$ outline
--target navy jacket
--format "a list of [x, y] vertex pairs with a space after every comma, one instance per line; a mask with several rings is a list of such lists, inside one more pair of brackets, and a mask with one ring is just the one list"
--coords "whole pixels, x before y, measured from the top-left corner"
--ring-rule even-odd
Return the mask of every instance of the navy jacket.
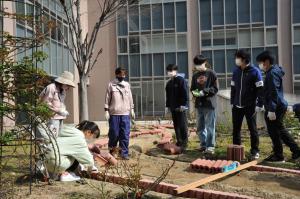
[[188, 93], [187, 84], [184, 78], [180, 76], [175, 76], [177, 77], [172, 78], [167, 82], [166, 87], [166, 107], [167, 107], [171, 109], [171, 111], [175, 111], [175, 109], [180, 107], [181, 106], [187, 106], [188, 104]]
[[273, 112], [278, 112], [285, 111], [287, 108], [288, 104], [284, 98], [283, 94], [283, 90], [282, 79], [285, 73], [281, 67], [277, 65], [273, 65], [266, 73], [266, 75], [264, 83], [264, 104], [266, 111]]
[[261, 73], [259, 69], [253, 65], [250, 65], [243, 70], [239, 67], [236, 67], [236, 68], [233, 73], [231, 84], [231, 104], [235, 106], [243, 107], [250, 106], [257, 106], [262, 107], [263, 103], [262, 95], [263, 85], [263, 81]]

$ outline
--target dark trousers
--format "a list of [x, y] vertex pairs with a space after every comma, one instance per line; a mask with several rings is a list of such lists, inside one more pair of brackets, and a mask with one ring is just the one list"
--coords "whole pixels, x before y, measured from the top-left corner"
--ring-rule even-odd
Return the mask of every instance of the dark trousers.
[[128, 157], [129, 135], [130, 137], [130, 116], [128, 115], [111, 115], [109, 121], [109, 131], [108, 135], [109, 139], [108, 147], [111, 149], [116, 147], [119, 141], [119, 146], [121, 149], [121, 156], [124, 157]]
[[244, 116], [246, 117], [248, 128], [250, 132], [251, 148], [251, 154], [255, 154], [255, 153], [259, 152], [259, 137], [257, 129], [256, 118], [255, 106], [249, 106], [242, 108], [238, 108], [234, 106], [232, 110], [233, 133], [233, 144], [240, 145], [241, 145], [241, 128]]
[[186, 113], [184, 110], [183, 112], [177, 111], [172, 111], [172, 118], [175, 131], [177, 141], [176, 144], [178, 146], [185, 147], [183, 148], [187, 147], [188, 139], [188, 125]]
[[283, 158], [283, 149], [282, 142], [288, 146], [290, 148], [291, 152], [296, 154], [300, 152], [299, 146], [297, 144], [284, 126], [283, 121], [286, 110], [282, 110], [284, 111], [280, 111], [276, 112], [276, 120], [271, 121], [267, 116], [268, 112], [266, 110], [265, 115], [265, 119], [267, 127], [268, 133], [269, 134], [273, 144], [273, 149], [274, 155], [278, 157]]

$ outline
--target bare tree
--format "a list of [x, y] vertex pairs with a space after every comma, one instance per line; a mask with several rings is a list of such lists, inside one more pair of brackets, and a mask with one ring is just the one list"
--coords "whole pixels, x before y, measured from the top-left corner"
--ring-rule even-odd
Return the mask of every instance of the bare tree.
[[63, 7], [64, 12], [67, 18], [69, 25], [70, 32], [74, 35], [70, 37], [70, 43], [65, 40], [65, 42], [69, 49], [70, 53], [77, 68], [79, 73], [80, 82], [79, 83], [79, 100], [80, 120], [88, 120], [88, 106], [87, 89], [87, 85], [88, 77], [96, 63], [103, 50], [102, 48], [96, 52], [94, 52], [95, 44], [98, 38], [99, 34], [99, 30], [104, 26], [110, 23], [116, 19], [116, 12], [125, 6], [135, 4], [139, 2], [139, 0], [97, 0], [99, 8], [99, 16], [93, 27], [91, 33], [84, 33], [82, 28], [83, 26], [81, 16], [87, 13], [83, 13], [81, 7], [82, 0], [59, 0]]

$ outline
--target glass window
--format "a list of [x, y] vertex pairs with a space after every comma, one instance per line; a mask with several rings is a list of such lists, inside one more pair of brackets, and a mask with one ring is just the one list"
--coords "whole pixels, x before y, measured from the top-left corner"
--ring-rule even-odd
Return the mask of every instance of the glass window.
[[[63, 50], [62, 45], [58, 44], [60, 45], [57, 45], [57, 70], [58, 74], [60, 74], [64, 71], [68, 69], [69, 68], [64, 68], [65, 66], [63, 64]], [[66, 67], [68, 67], [67, 65]]]
[[265, 50], [263, 49], [265, 48], [252, 48], [252, 57], [251, 55], [252, 59], [252, 63], [256, 65], [257, 65], [256, 61], [256, 57]]
[[164, 28], [166, 29], [170, 29], [175, 28], [175, 24], [174, 3], [165, 3], [164, 6]]
[[294, 70], [294, 74], [300, 74], [300, 47], [299, 45], [295, 45], [293, 48], [293, 60]]
[[165, 47], [165, 52], [172, 52], [176, 51], [176, 42], [175, 35], [173, 34], [167, 34], [163, 37], [165, 37], [164, 42], [165, 42], [164, 49]]
[[49, 44], [45, 44], [43, 47], [44, 53], [46, 53], [48, 57], [43, 62], [43, 69], [49, 74], [53, 73], [51, 72], [50, 63], [50, 53]]
[[152, 50], [151, 45], [152, 47], [151, 42], [151, 35], [142, 35], [140, 36], [141, 44], [141, 53], [150, 53]]
[[224, 46], [225, 44], [225, 38], [224, 31], [214, 31], [213, 34], [213, 46]]
[[139, 37], [137, 36], [130, 36], [129, 41], [129, 45], [130, 53], [139, 53], [140, 49], [139, 48], [140, 44], [139, 43]]
[[163, 52], [164, 50], [164, 48], [163, 35], [159, 35], [161, 34], [157, 35], [153, 35], [152, 38], [152, 51], [155, 52]]
[[178, 35], [177, 36], [177, 49], [180, 50], [187, 50], [187, 39], [186, 34], [180, 34]]
[[68, 70], [69, 72], [69, 65], [70, 67], [69, 60], [69, 52], [68, 48], [64, 47], [63, 50], [63, 65], [65, 69], [63, 70]]
[[223, 73], [227, 72], [225, 70], [225, 51], [223, 50], [218, 50], [214, 51], [214, 69], [216, 72], [217, 73]]
[[232, 73], [236, 66], [235, 63], [235, 56], [236, 50], [227, 50], [226, 53], [226, 57], [227, 69], [227, 73]]
[[187, 30], [187, 15], [186, 2], [176, 2], [176, 31], [179, 32], [186, 32]]
[[130, 58], [130, 62], [129, 71], [130, 77], [140, 77], [140, 56], [138, 55], [131, 55]]
[[224, 23], [224, 13], [223, 4], [223, 0], [214, 0], [212, 1], [213, 13], [213, 25], [223, 25]]
[[263, 1], [261, 0], [252, 0], [251, 3], [251, 12], [252, 22], [261, 22], [265, 21], [263, 19]]
[[127, 17], [126, 8], [122, 8], [118, 13], [118, 34], [119, 36], [123, 36], [128, 34], [127, 19]]
[[266, 41], [267, 45], [277, 44], [277, 30], [275, 29], [267, 29], [266, 32]]
[[139, 7], [136, 5], [129, 7], [129, 31], [139, 31]]
[[123, 67], [126, 68], [127, 72], [128, 70], [128, 56], [126, 55], [119, 55], [118, 58], [118, 65], [119, 67]]
[[264, 30], [262, 29], [253, 29], [252, 32], [252, 46], [256, 47], [257, 46], [264, 46]]
[[241, 48], [250, 47], [251, 43], [250, 30], [248, 29], [244, 30], [240, 30], [239, 33], [239, 47]]
[[[56, 28], [52, 28], [51, 31], [51, 37], [53, 40], [57, 40], [57, 33]], [[57, 25], [56, 22], [55, 18], [51, 17], [51, 22], [54, 23], [55, 27]]]
[[142, 82], [142, 114], [146, 116], [152, 116], [153, 114], [153, 104], [154, 106], [153, 97], [153, 91], [152, 82]]
[[56, 64], [57, 56], [57, 48], [56, 48], [57, 46], [55, 42], [51, 41], [50, 45], [51, 51], [51, 69], [52, 75], [58, 75], [57, 70], [57, 62]]
[[299, 95], [300, 93], [300, 82], [294, 82], [294, 93]]
[[236, 4], [236, 0], [225, 0], [225, 23], [228, 24], [236, 24], [237, 22], [237, 15]]
[[200, 2], [200, 22], [201, 30], [211, 30], [211, 1], [209, 0], [199, 0]]
[[179, 52], [181, 53], [177, 53], [177, 58], [178, 72], [180, 73], [184, 73], [186, 79], [188, 79], [188, 53], [186, 52]]
[[238, 22], [241, 23], [249, 23], [250, 21], [250, 1], [248, 0], [238, 0]]
[[164, 55], [161, 53], [157, 54], [153, 54], [153, 64], [154, 72], [154, 76], [164, 76], [165, 72], [164, 74]]
[[162, 12], [162, 4], [153, 4], [152, 7], [152, 21], [153, 29], [163, 29]]
[[[23, 15], [25, 15], [25, 3], [20, 1], [17, 1], [16, 4], [16, 14]], [[20, 19], [17, 19], [17, 22], [21, 24], [25, 24], [25, 21]]]
[[141, 64], [142, 72], [142, 76], [152, 76], [152, 55], [150, 54], [143, 54], [142, 57], [142, 66]]
[[164, 81], [155, 81], [154, 84], [154, 115], [157, 116], [164, 116], [165, 112], [165, 90]]
[[270, 51], [274, 57], [274, 63], [279, 63], [278, 54], [278, 48], [276, 47], [267, 47], [266, 50]]
[[277, 25], [277, 0], [265, 0], [265, 25], [269, 26], [270, 25]]
[[226, 30], [226, 43], [227, 47], [237, 47], [237, 31], [235, 30]]
[[174, 53], [165, 53], [165, 67], [167, 67], [167, 65], [172, 64], [176, 64], [176, 54]]
[[298, 0], [292, 0], [293, 2], [293, 23], [300, 23], [300, 1]]
[[127, 53], [127, 38], [120, 38], [118, 39], [119, 49], [119, 53]]
[[212, 59], [212, 51], [202, 51], [201, 54], [205, 56], [208, 60], [208, 62], [212, 65], [213, 64]]
[[300, 26], [296, 26], [295, 28], [294, 26], [294, 42], [296, 43], [300, 43]]
[[[142, 88], [138, 87], [139, 88], [131, 87], [132, 95], [134, 106], [135, 112], [137, 117], [140, 117], [141, 115], [141, 89]], [[131, 83], [133, 83], [132, 81]], [[132, 86], [132, 84], [130, 85]]]
[[151, 18], [150, 5], [141, 5], [140, 9], [141, 11], [141, 30], [151, 30]]
[[206, 33], [201, 33], [201, 43], [202, 47], [210, 47], [212, 43], [211, 40], [211, 32], [204, 32]]

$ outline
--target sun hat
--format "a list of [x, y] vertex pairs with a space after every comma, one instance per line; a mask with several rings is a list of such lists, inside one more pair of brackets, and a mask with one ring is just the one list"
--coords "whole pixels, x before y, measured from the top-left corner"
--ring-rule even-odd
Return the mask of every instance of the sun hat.
[[55, 79], [55, 81], [62, 84], [72, 86], [70, 87], [75, 87], [74, 78], [73, 74], [72, 73], [68, 71], [64, 71], [59, 77]]

